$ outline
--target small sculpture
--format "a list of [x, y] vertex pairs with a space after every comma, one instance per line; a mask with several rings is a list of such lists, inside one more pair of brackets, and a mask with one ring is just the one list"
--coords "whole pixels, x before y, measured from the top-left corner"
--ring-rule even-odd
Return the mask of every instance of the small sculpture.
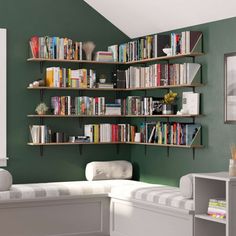
[[94, 49], [96, 46], [94, 43], [95, 42], [89, 41], [88, 42], [84, 42], [82, 47], [84, 51], [86, 56], [86, 60], [87, 60], [91, 61], [92, 59], [92, 53]]

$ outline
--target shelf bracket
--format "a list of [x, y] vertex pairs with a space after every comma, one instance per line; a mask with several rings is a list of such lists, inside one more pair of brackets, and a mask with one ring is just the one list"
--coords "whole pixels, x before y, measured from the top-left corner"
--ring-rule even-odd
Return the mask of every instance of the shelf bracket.
[[169, 159], [170, 152], [170, 148], [168, 146], [167, 148], [167, 156]]
[[119, 154], [120, 150], [120, 145], [118, 144], [116, 144], [116, 153]]
[[78, 118], [79, 126], [79, 128], [82, 128], [82, 118], [80, 118], [82, 117]]
[[40, 61], [40, 72], [42, 75], [44, 67], [44, 62], [42, 61]]
[[40, 151], [40, 155], [42, 158], [43, 155], [43, 150], [44, 152], [43, 147], [44, 146], [41, 146], [39, 147]]
[[44, 96], [44, 90], [42, 89], [40, 89], [40, 101], [43, 102]]
[[82, 151], [83, 147], [82, 145], [79, 145], [79, 151], [80, 155], [82, 155]]
[[192, 148], [193, 160], [195, 160], [195, 148]]

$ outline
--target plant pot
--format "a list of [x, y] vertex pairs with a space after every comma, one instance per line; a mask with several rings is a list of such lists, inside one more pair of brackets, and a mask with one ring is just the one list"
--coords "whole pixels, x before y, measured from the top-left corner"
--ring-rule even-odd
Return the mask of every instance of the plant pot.
[[165, 115], [169, 115], [174, 114], [174, 106], [171, 104], [163, 104], [162, 109], [162, 114]]
[[37, 114], [40, 115], [45, 115], [46, 113], [46, 111], [38, 111]]

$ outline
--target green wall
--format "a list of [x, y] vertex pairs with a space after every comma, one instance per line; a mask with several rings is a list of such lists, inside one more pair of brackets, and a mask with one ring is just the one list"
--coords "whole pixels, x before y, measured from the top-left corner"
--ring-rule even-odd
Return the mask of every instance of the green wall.
[[[236, 133], [236, 126], [224, 123], [223, 105], [224, 101], [224, 77], [223, 70], [224, 63], [223, 58], [225, 53], [236, 51], [236, 18], [197, 26], [187, 29], [203, 31], [204, 37], [204, 49], [206, 55], [197, 59], [203, 66], [203, 82], [206, 86], [196, 90], [202, 93], [202, 103], [201, 109], [204, 116], [196, 120], [203, 125], [202, 142], [206, 148], [195, 151], [195, 160], [193, 160], [192, 150], [170, 149], [167, 157], [167, 148], [147, 147], [131, 145], [131, 147], [125, 146], [84, 146], [80, 155], [79, 146], [67, 147], [50, 147], [44, 148], [44, 155], [40, 157], [39, 148], [27, 146], [29, 124], [35, 124], [40, 121], [27, 118], [27, 114], [31, 114], [39, 101], [39, 93], [26, 90], [27, 84], [40, 77], [38, 64], [25, 62], [28, 55], [28, 40], [34, 34], [67, 37], [80, 41], [92, 40], [97, 44], [97, 50], [105, 50], [107, 45], [128, 41], [128, 37], [121, 32], [81, 0], [74, 0], [64, 1], [60, 0], [54, 1], [43, 0], [39, 1], [33, 0], [10, 0], [6, 1], [0, 0], [0, 27], [6, 27], [8, 31], [8, 78], [7, 82], [8, 110], [7, 126], [8, 134], [8, 154], [10, 158], [7, 169], [12, 173], [15, 183], [78, 180], [84, 180], [84, 169], [87, 162], [94, 160], [102, 160], [125, 159], [133, 161], [135, 169], [135, 178], [143, 181], [176, 185], [180, 176], [189, 172], [199, 172], [227, 170], [229, 155], [229, 143], [235, 143]], [[110, 122], [110, 120], [80, 120], [76, 119], [58, 120], [48, 120], [44, 122], [56, 129], [60, 128], [70, 134], [80, 133], [82, 129], [80, 122], [92, 123], [98, 121]], [[104, 73], [115, 68], [104, 66], [91, 66], [100, 72]], [[46, 92], [45, 97], [47, 102], [50, 95], [63, 94], [55, 92]], [[155, 95], [160, 92], [156, 91], [148, 94]], [[131, 120], [138, 123], [143, 120]], [[68, 67], [76, 67], [76, 65], [68, 65]], [[51, 64], [44, 65], [49, 67]]]
[[[131, 159], [136, 168], [136, 178], [144, 181], [174, 185], [178, 185], [179, 177], [190, 172], [204, 172], [227, 171], [230, 155], [230, 143], [236, 143], [236, 126], [232, 124], [224, 124], [224, 53], [236, 52], [236, 18], [233, 18], [225, 20], [196, 26], [185, 29], [190, 30], [198, 30], [203, 32], [204, 38], [204, 51], [207, 55], [196, 58], [196, 62], [202, 63], [203, 68], [202, 81], [206, 86], [195, 89], [202, 94], [201, 110], [204, 116], [195, 120], [202, 124], [203, 129], [202, 136], [202, 142], [205, 149], [196, 149], [195, 156], [195, 160], [193, 160], [192, 150], [187, 150], [174, 148], [170, 148], [168, 157], [166, 148], [147, 147], [145, 156], [145, 148], [141, 146], [132, 146], [131, 153]], [[174, 90], [178, 92], [182, 90]]]
[[[29, 131], [29, 124], [34, 124], [39, 123], [39, 119], [31, 119], [27, 118], [27, 114], [32, 114], [36, 105], [39, 103], [39, 92], [35, 91], [28, 91], [26, 88], [28, 84], [40, 76], [39, 64], [26, 62], [28, 55], [28, 40], [33, 35], [45, 35], [67, 37], [80, 41], [93, 40], [96, 44], [97, 50], [105, 50], [108, 45], [128, 40], [127, 36], [123, 34], [109, 22], [81, 0], [71, 0], [67, 1], [61, 0], [54, 1], [42, 0], [23, 0], [19, 1], [13, 0], [0, 0], [0, 27], [8, 29], [8, 53], [7, 101], [7, 133], [8, 131], [7, 143], [8, 155], [10, 158], [7, 169], [13, 174], [14, 183], [57, 181], [76, 180], [84, 180], [84, 169], [87, 162], [94, 160], [130, 159], [130, 154], [128, 146], [121, 146], [118, 153], [115, 146], [109, 145], [99, 146], [84, 146], [80, 156], [79, 146], [57, 147], [50, 147], [44, 148], [44, 154], [41, 158], [39, 148], [27, 146]], [[79, 124], [80, 120], [76, 119], [54, 120], [45, 120], [52, 128], [65, 131], [69, 134], [81, 134], [82, 128]], [[104, 66], [98, 68], [103, 72], [109, 71], [113, 68]], [[44, 97], [48, 98], [51, 95], [60, 93], [47, 92]], [[89, 123], [99, 121], [91, 119], [84, 121]], [[77, 67], [78, 65], [72, 65], [68, 64], [67, 67]], [[109, 122], [109, 120], [104, 120], [104, 122]], [[49, 63], [44, 66], [50, 66]]]

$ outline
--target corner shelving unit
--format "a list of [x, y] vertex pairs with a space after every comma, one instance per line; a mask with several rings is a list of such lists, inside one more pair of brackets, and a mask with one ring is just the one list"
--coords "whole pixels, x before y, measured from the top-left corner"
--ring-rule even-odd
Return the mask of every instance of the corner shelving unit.
[[[147, 64], [147, 63], [161, 61], [167, 61], [175, 59], [190, 57], [195, 61], [195, 57], [201, 56], [205, 53], [193, 52], [192, 53], [175, 55], [176, 56], [164, 56], [153, 58], [141, 60], [125, 62], [101, 62], [97, 61], [77, 60], [63, 60], [55, 59], [35, 58], [31, 58], [27, 59], [28, 62], [32, 62], [40, 63], [40, 71], [43, 72], [43, 67], [45, 62], [56, 63], [73, 63], [84, 64], [117, 65], [115, 66], [124, 65]], [[102, 92], [106, 91], [115, 92], [145, 91], [145, 95], [148, 90], [166, 89], [169, 90], [173, 88], [191, 88], [195, 91], [195, 87], [200, 87], [204, 85], [198, 81], [191, 84], [172, 85], [160, 86], [156, 87], [122, 88], [114, 88], [110, 89], [102, 88], [82, 88], [62, 87], [58, 88], [52, 87], [27, 87], [27, 89], [32, 91], [36, 90], [40, 91], [40, 97], [43, 101], [43, 95], [45, 90], [74, 91], [87, 91]], [[145, 118], [145, 122], [147, 118], [166, 118], [169, 122], [169, 119], [184, 118], [191, 118], [195, 123], [195, 118], [203, 116], [201, 115], [137, 115], [49, 115], [41, 115], [29, 114], [27, 118], [39, 118], [42, 125], [43, 123], [43, 118], [90, 118], [88, 117], [96, 118]], [[167, 144], [149, 143], [125, 142], [97, 143], [89, 143], [85, 142], [81, 143], [67, 143], [69, 142], [61, 143], [28, 143], [28, 145], [33, 146], [40, 146], [42, 154], [42, 147], [45, 146], [68, 145], [86, 145], [123, 144], [138, 145], [162, 147], [166, 147], [169, 154], [169, 148], [173, 147], [176, 148], [193, 148], [193, 158], [194, 156], [196, 148], [202, 148], [201, 141], [201, 137], [200, 131], [196, 138], [191, 145], [177, 145]]]
[[[236, 228], [236, 210], [236, 177], [229, 177], [228, 172], [217, 172], [219, 173], [195, 174], [194, 177], [194, 195], [195, 211], [194, 224], [195, 232], [194, 236], [235, 236]], [[226, 199], [226, 218], [224, 219], [214, 218], [207, 215], [208, 201], [212, 198], [221, 198]]]

